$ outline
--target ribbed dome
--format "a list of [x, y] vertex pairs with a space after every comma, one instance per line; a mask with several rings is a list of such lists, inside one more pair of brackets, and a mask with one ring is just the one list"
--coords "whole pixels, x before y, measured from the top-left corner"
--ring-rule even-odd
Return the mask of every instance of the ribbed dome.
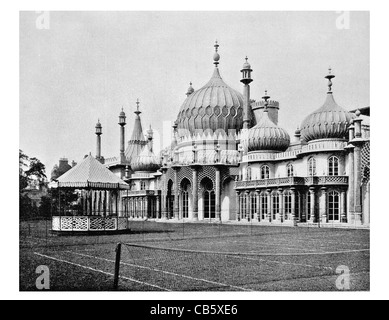
[[230, 87], [222, 80], [218, 68], [216, 67], [212, 77], [208, 83], [200, 89], [190, 94], [184, 102], [181, 108], [177, 119], [179, 132], [180, 137], [186, 135], [188, 131], [192, 135], [196, 134], [196, 130], [204, 131], [210, 129], [214, 131], [221, 129], [227, 133], [230, 129], [241, 130], [243, 126], [243, 95]]
[[283, 129], [279, 127], [270, 120], [269, 116], [267, 111], [265, 111], [259, 121], [257, 125], [250, 129], [248, 133], [248, 151], [285, 151], [289, 146], [290, 142], [290, 138], [288, 133]]
[[145, 146], [140, 154], [135, 159], [131, 164], [131, 168], [133, 171], [154, 172], [160, 169], [161, 165], [159, 160], [149, 148], [148, 146]]
[[318, 139], [339, 138], [343, 138], [347, 136], [348, 127], [355, 116], [341, 107], [335, 102], [332, 92], [328, 92], [326, 101], [323, 106], [313, 113], [306, 117], [301, 126], [301, 131], [302, 139], [307, 142]]

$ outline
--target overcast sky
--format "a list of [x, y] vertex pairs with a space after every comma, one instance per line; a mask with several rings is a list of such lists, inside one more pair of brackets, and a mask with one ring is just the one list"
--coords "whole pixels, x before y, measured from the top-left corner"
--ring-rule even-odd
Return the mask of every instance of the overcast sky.
[[349, 29], [338, 29], [339, 13], [333, 12], [49, 12], [49, 29], [38, 29], [36, 21], [40, 14], [35, 12], [21, 12], [20, 17], [20, 148], [30, 156], [38, 157], [46, 165], [48, 174], [61, 156], [78, 162], [89, 152], [95, 153], [94, 127], [99, 117], [103, 126], [102, 153], [105, 158], [119, 155], [119, 135], [118, 116], [122, 106], [127, 115], [126, 141], [132, 132], [136, 98], [141, 100], [142, 122], [145, 130], [150, 125], [162, 134], [163, 121], [175, 121], [190, 81], [197, 90], [208, 81], [213, 71], [213, 46], [216, 38], [220, 45], [220, 72], [226, 83], [242, 93], [241, 70], [246, 54], [253, 69], [251, 89], [251, 98], [259, 100], [266, 88], [272, 99], [280, 101], [279, 125], [292, 134], [305, 117], [324, 103], [328, 83], [324, 78], [330, 65], [335, 75], [333, 90], [337, 103], [348, 110], [368, 106], [370, 97], [369, 32], [369, 14], [365, 12], [350, 12]]

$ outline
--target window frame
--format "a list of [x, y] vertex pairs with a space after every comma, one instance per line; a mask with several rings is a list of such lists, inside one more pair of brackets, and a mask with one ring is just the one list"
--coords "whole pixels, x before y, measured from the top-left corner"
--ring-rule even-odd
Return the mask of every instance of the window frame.
[[314, 158], [313, 156], [308, 159], [308, 176], [311, 177], [316, 176], [317, 174], [317, 163], [315, 157]]
[[338, 157], [334, 155], [333, 155], [328, 158], [328, 176], [339, 176], [339, 163], [340, 161]]
[[[270, 167], [267, 165], [262, 165], [260, 169], [261, 173], [261, 180], [265, 180], [270, 179]], [[267, 171], [264, 171], [265, 170]]]

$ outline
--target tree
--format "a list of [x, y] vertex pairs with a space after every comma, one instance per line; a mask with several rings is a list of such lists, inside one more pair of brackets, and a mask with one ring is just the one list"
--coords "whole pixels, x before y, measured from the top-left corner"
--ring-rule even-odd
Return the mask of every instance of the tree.
[[38, 183], [44, 182], [46, 178], [45, 169], [45, 165], [38, 159], [34, 157], [30, 159], [23, 151], [19, 149], [19, 208], [21, 217], [28, 217], [33, 216], [38, 214], [38, 208], [28, 196], [25, 192], [29, 185], [34, 181], [38, 181]]

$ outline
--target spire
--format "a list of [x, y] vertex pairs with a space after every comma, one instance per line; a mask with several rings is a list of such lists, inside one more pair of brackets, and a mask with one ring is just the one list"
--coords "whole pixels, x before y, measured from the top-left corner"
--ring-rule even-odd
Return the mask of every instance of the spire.
[[217, 39], [215, 42], [214, 48], [215, 46], [215, 52], [213, 57], [214, 61], [215, 67], [218, 67], [219, 62], [220, 58], [220, 56], [218, 52], [219, 45]]
[[136, 110], [134, 113], [136, 114], [133, 130], [131, 137], [128, 143], [128, 146], [125, 152], [125, 157], [126, 155], [127, 160], [131, 161], [133, 160], [139, 155], [143, 148], [147, 143], [147, 142], [143, 133], [142, 125], [140, 116], [141, 112], [139, 109], [139, 99], [137, 99], [136, 104], [137, 105]]
[[328, 75], [324, 78], [328, 79], [328, 92], [326, 93], [331, 94], [332, 94], [332, 88], [333, 82], [332, 84], [332, 79], [335, 78], [335, 75], [332, 74], [332, 69], [330, 66], [328, 70], [329, 71]]

